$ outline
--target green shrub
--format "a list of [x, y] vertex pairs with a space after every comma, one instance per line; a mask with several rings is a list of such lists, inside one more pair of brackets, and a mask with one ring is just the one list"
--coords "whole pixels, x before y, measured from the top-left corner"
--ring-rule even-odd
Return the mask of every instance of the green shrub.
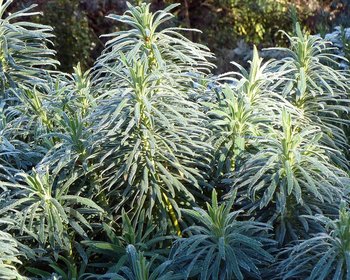
[[302, 241], [292, 247], [288, 248], [282, 253], [288, 255], [287, 259], [283, 260], [279, 265], [281, 271], [282, 279], [296, 279], [301, 277], [307, 279], [317, 279], [321, 280], [326, 279], [346, 279], [350, 277], [349, 272], [349, 250], [350, 238], [349, 234], [350, 222], [350, 214], [343, 203], [337, 220], [333, 220], [317, 216], [312, 218], [325, 225], [325, 232], [322, 232], [307, 240]]
[[130, 11], [121, 17], [113, 15], [109, 17], [130, 25], [133, 29], [112, 34], [113, 38], [107, 44], [107, 49], [97, 61], [95, 76], [96, 90], [104, 97], [94, 112], [96, 131], [102, 139], [100, 155], [103, 172], [103, 189], [108, 192], [107, 196], [112, 206], [112, 210], [118, 213], [121, 207], [125, 207], [137, 216], [145, 208], [147, 218], [151, 218], [160, 223], [162, 227], [167, 227], [170, 218], [174, 227], [179, 231], [178, 219], [180, 215], [180, 207], [194, 204], [202, 191], [200, 185], [204, 178], [203, 170], [208, 166], [209, 160], [210, 145], [202, 143], [209, 133], [205, 126], [206, 119], [196, 103], [190, 100], [190, 96], [198, 94], [198, 89], [189, 88], [194, 78], [187, 73], [200, 74], [212, 65], [205, 60], [212, 55], [204, 47], [191, 42], [178, 33], [181, 29], [168, 28], [158, 31], [158, 26], [173, 17], [169, 12], [172, 8], [153, 14], [149, 11], [149, 5], [143, 5], [135, 8], [129, 5]]
[[[47, 121], [45, 109], [39, 108], [42, 102], [39, 96], [33, 96], [34, 92], [41, 91], [48, 79], [47, 70], [59, 63], [53, 57], [55, 52], [47, 47], [53, 36], [51, 27], [18, 20], [25, 19], [32, 15], [37, 15], [38, 13], [32, 12], [33, 6], [11, 14], [6, 17], [5, 13], [12, 1], [0, 1], [0, 7], [1, 23], [0, 27], [1, 41], [1, 71], [0, 78], [1, 88], [0, 92], [1, 124], [1, 134], [0, 172], [0, 176], [9, 179], [8, 175], [16, 173], [16, 169], [22, 169], [27, 170], [38, 162], [45, 151], [31, 136], [36, 133], [32, 129], [34, 126], [36, 131], [41, 126], [38, 122], [34, 124], [27, 120], [25, 115], [30, 109], [32, 114], [35, 109], [40, 111], [34, 112], [42, 116], [42, 122]], [[27, 107], [23, 108], [25, 102], [28, 102]], [[33, 122], [38, 120], [33, 118]]]
[[297, 239], [308, 232], [310, 227], [308, 219], [300, 217], [304, 214], [311, 214], [322, 213], [329, 216], [335, 212], [328, 212], [329, 204], [336, 209], [338, 204], [345, 194], [347, 176], [345, 172], [331, 164], [324, 149], [319, 142], [322, 135], [317, 127], [308, 126], [304, 128], [292, 123], [291, 116], [284, 110], [282, 116], [282, 131], [274, 130], [259, 141], [259, 151], [253, 155], [241, 165], [241, 169], [236, 175], [234, 181], [234, 187], [240, 191], [243, 198], [248, 198], [250, 202], [248, 202], [249, 211], [257, 210], [256, 216], [262, 221], [273, 223], [277, 240], [282, 244], [286, 241]]
[[239, 211], [230, 212], [236, 195], [232, 197], [229, 203], [218, 205], [217, 195], [214, 189], [212, 196], [212, 205], [207, 204], [207, 212], [200, 208], [195, 208], [192, 210], [185, 209], [184, 213], [192, 217], [197, 224], [184, 229], [184, 234], [189, 235], [187, 238], [181, 238], [175, 242], [171, 258], [180, 271], [186, 270], [187, 277], [192, 277], [197, 276], [200, 280], [209, 279], [243, 279], [248, 276], [259, 277], [260, 273], [258, 266], [273, 261], [273, 257], [269, 253], [264, 250], [263, 246], [269, 243], [273, 244], [267, 237], [267, 233], [270, 229], [266, 224], [250, 221], [239, 221]]
[[148, 4], [128, 5], [128, 11], [122, 16], [110, 15], [109, 18], [131, 28], [106, 35], [110, 40], [93, 68], [84, 72], [78, 63], [72, 75], [51, 69], [58, 63], [53, 59], [54, 52], [47, 47], [52, 37], [51, 27], [25, 22], [25, 16], [38, 15], [27, 10], [4, 16], [11, 1], [0, 1], [0, 43], [2, 47], [0, 107], [0, 278], [9, 279], [189, 279], [285, 279], [289, 278], [340, 279], [347, 277], [349, 216], [348, 209], [348, 110], [349, 73], [338, 68], [338, 60], [329, 44], [318, 36], [304, 35], [296, 24], [296, 35], [288, 37], [291, 44], [290, 49], [280, 49], [283, 59], [264, 62], [255, 47], [249, 71], [234, 62], [239, 71], [217, 76], [211, 76], [213, 56], [207, 48], [186, 38], [183, 34], [187, 29], [171, 27], [175, 5], [153, 13]]
[[0, 277], [5, 280], [12, 279], [24, 279], [19, 273], [16, 268], [16, 265], [22, 264], [19, 258], [21, 254], [19, 248], [17, 240], [7, 233], [0, 230]]
[[52, 26], [54, 27], [53, 32], [55, 36], [52, 40], [57, 51], [57, 57], [60, 62], [59, 70], [70, 73], [72, 72], [74, 66], [80, 62], [85, 70], [92, 65], [91, 50], [93, 49], [95, 42], [92, 31], [89, 25], [88, 19], [86, 14], [78, 8], [79, 4], [79, 0], [49, 0], [40, 6], [45, 17], [35, 17], [35, 21]]
[[283, 59], [278, 71], [287, 70], [286, 77], [290, 81], [285, 83], [281, 93], [284, 96], [300, 111], [299, 114], [300, 122], [312, 123], [319, 127], [323, 133], [322, 143], [330, 148], [334, 149], [334, 154], [331, 158], [346, 169], [347, 162], [343, 155], [348, 148], [347, 137], [344, 131], [344, 126], [348, 124], [348, 120], [344, 116], [348, 111], [348, 104], [347, 91], [349, 90], [348, 73], [340, 70], [336, 55], [332, 53], [333, 48], [330, 44], [319, 37], [302, 34], [299, 24], [297, 25], [296, 32], [296, 36], [289, 38], [291, 44], [290, 49], [280, 49], [286, 52], [287, 57]]

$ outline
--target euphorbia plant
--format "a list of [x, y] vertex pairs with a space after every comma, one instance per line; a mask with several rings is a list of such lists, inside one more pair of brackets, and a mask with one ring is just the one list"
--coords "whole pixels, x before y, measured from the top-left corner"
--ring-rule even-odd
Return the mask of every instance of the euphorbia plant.
[[275, 63], [276, 66], [275, 71], [286, 71], [284, 75], [286, 79], [281, 85], [280, 92], [284, 96], [299, 110], [299, 119], [300, 123], [318, 125], [324, 134], [321, 139], [321, 143], [331, 148], [328, 152], [337, 165], [342, 165], [343, 168], [347, 168], [348, 163], [344, 156], [345, 151], [349, 148], [347, 138], [344, 131], [344, 127], [348, 125], [349, 121], [345, 116], [349, 111], [349, 104], [348, 93], [350, 89], [348, 74], [339, 68], [337, 59], [345, 59], [334, 54], [334, 48], [331, 44], [320, 37], [302, 33], [300, 25], [296, 24], [296, 36], [290, 36], [286, 35], [290, 42], [290, 49], [278, 48], [286, 53], [286, 57]]
[[280, 262], [279, 266], [281, 274], [281, 279], [303, 279], [318, 280], [331, 279], [338, 280], [350, 278], [350, 273], [349, 269], [350, 265], [350, 213], [343, 201], [339, 214], [339, 218], [334, 220], [322, 216], [310, 217], [325, 226], [325, 231], [317, 234], [313, 237], [309, 239], [301, 241], [293, 246], [290, 247], [281, 253], [287, 255], [286, 259]]
[[58, 62], [53, 58], [55, 52], [48, 47], [50, 40], [53, 36], [51, 27], [22, 20], [27, 17], [40, 14], [32, 11], [36, 4], [22, 10], [12, 13], [5, 16], [7, 11], [13, 0], [0, 0], [0, 33], [1, 37], [0, 42], [1, 49], [0, 54], [1, 72], [0, 79], [0, 97], [13, 96], [13, 91], [17, 92], [17, 89], [30, 89], [41, 83], [45, 84], [46, 76], [46, 68], [57, 65]]
[[[49, 48], [50, 40], [53, 36], [51, 32], [52, 28], [48, 26], [32, 23], [25, 20], [31, 16], [38, 15], [38, 12], [33, 12], [34, 5], [19, 11], [8, 13], [8, 8], [14, 0], [0, 0], [0, 105], [1, 109], [0, 144], [0, 173], [9, 173], [1, 170], [8, 169], [12, 175], [17, 168], [28, 170], [39, 161], [45, 151], [36, 141], [38, 139], [32, 139], [38, 136], [33, 129], [40, 127], [39, 122], [35, 125], [22, 120], [26, 117], [21, 114], [21, 110], [26, 106], [28, 110], [31, 105], [23, 104], [24, 99], [28, 101], [28, 98], [32, 100], [42, 101], [39, 95], [46, 83], [46, 81], [49, 77], [47, 71], [59, 63], [53, 57], [55, 52]], [[44, 121], [45, 117], [46, 108], [40, 108]]]
[[[239, 73], [210, 77], [212, 55], [204, 46], [192, 42], [182, 35], [186, 30], [170, 26], [171, 12], [175, 5], [153, 13], [148, 5], [128, 6], [128, 11], [121, 16], [113, 15], [108, 17], [129, 26], [129, 30], [112, 33], [104, 51], [93, 68], [84, 73], [77, 67], [72, 75], [49, 71], [47, 67], [54, 66], [53, 53], [46, 45], [52, 36], [48, 27], [19, 20], [23, 16], [37, 15], [26, 10], [4, 16], [11, 1], [0, 1], [0, 130], [0, 243], [7, 251], [0, 249], [0, 279], [22, 279], [20, 274], [51, 279], [187, 279], [191, 277], [202, 279], [216, 279], [271, 278], [276, 277], [347, 278], [349, 231], [347, 211], [341, 210], [340, 218], [336, 221], [340, 201], [348, 196], [347, 160], [342, 152], [349, 147], [344, 127], [349, 122], [341, 115], [347, 111], [349, 83], [345, 79], [347, 75], [336, 68], [326, 43], [320, 38], [303, 34], [297, 29], [297, 37], [290, 37], [291, 49], [281, 61], [263, 62], [255, 48], [249, 71], [238, 65]], [[301, 239], [309, 239], [298, 243], [301, 249], [281, 249], [278, 258], [281, 274], [276, 273], [273, 255], [281, 247]], [[330, 226], [325, 230], [322, 226], [325, 219]], [[220, 204], [215, 193], [224, 199]], [[273, 233], [279, 244], [270, 238]]]
[[269, 222], [275, 225], [276, 235], [277, 240], [282, 244], [291, 239], [300, 239], [300, 233], [307, 234], [309, 227], [309, 221], [301, 217], [302, 213], [309, 214], [321, 213], [333, 215], [340, 201], [344, 197], [348, 178], [346, 172], [331, 163], [324, 147], [319, 142], [322, 135], [320, 127], [310, 125], [305, 127], [295, 122], [287, 111], [283, 111], [281, 118], [282, 130], [273, 129], [259, 140], [259, 151], [246, 160], [241, 166], [241, 170], [233, 176], [233, 189], [238, 189], [244, 206], [257, 216], [262, 221]]
[[[52, 251], [56, 255], [61, 251], [71, 252], [73, 243], [71, 239], [75, 234], [80, 235], [83, 240], [87, 238], [86, 228], [92, 230], [91, 225], [88, 220], [89, 215], [103, 214], [104, 210], [91, 200], [77, 194], [73, 194], [69, 191], [71, 186], [77, 178], [75, 173], [67, 180], [57, 180], [47, 172], [42, 175], [33, 170], [33, 175], [23, 174], [19, 175], [24, 178], [17, 183], [12, 183], [0, 182], [2, 186], [6, 187], [9, 192], [6, 202], [2, 202], [0, 211], [0, 215], [6, 215], [13, 223], [7, 228], [11, 232], [15, 232], [19, 235], [27, 235], [31, 238], [37, 241], [40, 246]], [[83, 214], [88, 210], [88, 216]]]
[[104, 190], [108, 190], [108, 199], [112, 208], [117, 214], [124, 205], [136, 217], [145, 208], [147, 218], [152, 218], [164, 228], [168, 227], [168, 219], [179, 233], [180, 206], [194, 205], [196, 199], [201, 197], [201, 186], [210, 158], [210, 145], [203, 143], [209, 132], [205, 127], [206, 117], [200, 110], [200, 106], [190, 99], [190, 94], [196, 94], [196, 90], [190, 87], [194, 79], [192, 74], [201, 73], [212, 65], [205, 60], [212, 55], [202, 46], [191, 42], [178, 33], [178, 29], [170, 28], [159, 30], [159, 25], [173, 16], [168, 12], [173, 6], [154, 14], [149, 11], [149, 5], [143, 4], [139, 7], [129, 6], [130, 10], [122, 16], [109, 16], [131, 26], [133, 29], [112, 34], [115, 38], [107, 42], [107, 49], [96, 62], [95, 88], [103, 97], [92, 114], [95, 118], [96, 131], [103, 141], [100, 156], [103, 168]]
[[213, 189], [211, 205], [207, 202], [207, 211], [196, 207], [192, 210], [187, 209], [183, 210], [185, 214], [193, 218], [196, 224], [184, 230], [184, 235], [188, 235], [188, 237], [180, 238], [175, 242], [170, 256], [173, 261], [175, 266], [181, 271], [186, 271], [186, 277], [196, 277], [201, 280], [212, 279], [243, 279], [247, 277], [259, 278], [261, 273], [258, 267], [273, 261], [273, 257], [264, 249], [264, 245], [268, 245], [273, 246], [274, 242], [268, 238], [268, 232], [271, 228], [267, 224], [251, 221], [240, 221], [240, 217], [241, 211], [232, 211], [233, 203], [235, 199], [235, 195], [232, 196], [229, 202], [219, 205], [216, 191]]
[[288, 108], [293, 111], [292, 105], [279, 94], [275, 92], [274, 83], [280, 79], [283, 73], [282, 72], [273, 72], [270, 68], [271, 62], [263, 63], [259, 55], [256, 47], [254, 47], [253, 56], [248, 72], [240, 64], [233, 63], [241, 72], [232, 74], [239, 77], [239, 80], [223, 74], [223, 80], [234, 80], [219, 87], [215, 102], [205, 104], [210, 108], [209, 115], [211, 119], [209, 123], [209, 127], [213, 133], [213, 142], [216, 157], [214, 162], [217, 178], [221, 174], [225, 174], [235, 170], [240, 165], [239, 161], [241, 157], [249, 156], [249, 150], [253, 149], [256, 142], [256, 138], [263, 136], [268, 128], [275, 125], [278, 121], [277, 117], [282, 107]]

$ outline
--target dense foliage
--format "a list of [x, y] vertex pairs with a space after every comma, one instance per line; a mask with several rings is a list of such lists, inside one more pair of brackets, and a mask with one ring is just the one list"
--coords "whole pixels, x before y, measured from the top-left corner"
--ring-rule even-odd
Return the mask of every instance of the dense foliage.
[[298, 23], [294, 25], [295, 34], [285, 36], [290, 48], [277, 49], [284, 54], [282, 59], [263, 61], [255, 47], [249, 69], [233, 62], [238, 71], [213, 77], [212, 53], [204, 46], [193, 42], [183, 35], [190, 30], [170, 24], [176, 4], [152, 13], [149, 4], [130, 5], [122, 16], [111, 14], [109, 18], [129, 28], [104, 35], [108, 39], [106, 47], [92, 68], [84, 73], [78, 64], [71, 75], [55, 70], [58, 63], [52, 50], [52, 29], [48, 26], [25, 21], [30, 16], [37, 16], [32, 7], [5, 15], [12, 0], [0, 1], [0, 84], [0, 279], [102, 279], [106, 280], [187, 279], [349, 279], [350, 252], [349, 165], [349, 71], [340, 67], [345, 60], [325, 39], [303, 33]]

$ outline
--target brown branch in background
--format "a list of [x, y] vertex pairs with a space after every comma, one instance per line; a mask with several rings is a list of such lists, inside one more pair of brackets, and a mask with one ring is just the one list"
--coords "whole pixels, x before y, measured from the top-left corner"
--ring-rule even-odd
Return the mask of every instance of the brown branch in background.
[[[186, 28], [191, 28], [191, 23], [190, 19], [189, 6], [188, 0], [183, 0], [184, 19], [184, 24]], [[189, 32], [188, 35], [189, 39], [192, 40], [193, 40], [193, 36], [192, 32]]]

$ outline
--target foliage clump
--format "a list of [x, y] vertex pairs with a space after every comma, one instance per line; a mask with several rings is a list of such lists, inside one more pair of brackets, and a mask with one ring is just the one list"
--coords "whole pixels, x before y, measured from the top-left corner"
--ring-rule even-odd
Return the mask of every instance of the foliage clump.
[[79, 63], [72, 74], [65, 74], [53, 69], [58, 64], [50, 47], [51, 27], [17, 20], [32, 14], [29, 8], [5, 17], [5, 11], [12, 1], [0, 1], [0, 43], [3, 52], [1, 57], [0, 126], [0, 279], [301, 279], [341, 279], [348, 277], [349, 255], [349, 181], [348, 138], [349, 72], [339, 69], [339, 57], [333, 54], [334, 48], [318, 36], [303, 34], [299, 25], [295, 26], [295, 34], [286, 36], [291, 46], [280, 50], [286, 54], [282, 60], [263, 61], [255, 47], [249, 70], [234, 62], [239, 71], [217, 76], [210, 75], [214, 65], [209, 61], [213, 56], [207, 48], [188, 39], [183, 34], [189, 30], [165, 24], [173, 18], [174, 4], [153, 14], [148, 4], [128, 5], [128, 10], [123, 16], [109, 15], [112, 19], [130, 28], [106, 35], [109, 39], [103, 52], [92, 69], [83, 72]]

